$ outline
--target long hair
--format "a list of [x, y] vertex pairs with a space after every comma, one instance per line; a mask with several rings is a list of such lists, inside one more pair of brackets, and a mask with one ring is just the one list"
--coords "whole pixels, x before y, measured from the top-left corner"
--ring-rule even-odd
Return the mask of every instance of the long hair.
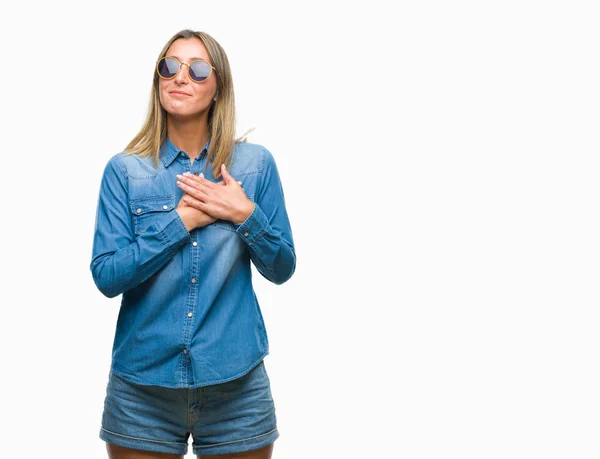
[[[209, 35], [203, 32], [184, 29], [175, 34], [166, 44], [162, 50], [157, 60], [165, 56], [172, 43], [179, 38], [197, 38], [204, 44], [216, 73], [217, 84], [216, 99], [210, 106], [208, 116], [208, 126], [210, 141], [205, 170], [212, 158], [213, 164], [212, 173], [215, 178], [221, 178], [220, 166], [223, 162], [228, 169], [231, 164], [231, 155], [235, 144], [246, 140], [246, 136], [252, 129], [248, 131], [240, 138], [235, 139], [235, 102], [233, 84], [229, 63], [225, 51], [218, 42]], [[157, 168], [160, 157], [160, 148], [167, 136], [167, 113], [160, 103], [159, 88], [159, 76], [155, 70], [147, 117], [141, 130], [125, 148], [125, 154], [137, 154], [141, 157], [152, 157]]]

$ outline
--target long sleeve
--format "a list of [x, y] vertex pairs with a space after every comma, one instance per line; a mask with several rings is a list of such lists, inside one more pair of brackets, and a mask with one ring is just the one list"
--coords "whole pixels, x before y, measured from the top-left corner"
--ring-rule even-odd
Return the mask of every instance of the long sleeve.
[[190, 236], [179, 216], [175, 210], [168, 212], [140, 235], [136, 235], [133, 229], [131, 211], [129, 206], [127, 174], [118, 154], [108, 162], [102, 178], [96, 215], [91, 263], [90, 267], [95, 284], [105, 296], [112, 298], [140, 284], [154, 274], [172, 258], [183, 243], [190, 241]]
[[262, 170], [255, 198], [255, 207], [253, 211], [244, 222], [236, 226], [236, 231], [248, 245], [251, 258], [258, 271], [267, 279], [276, 284], [281, 284], [287, 281], [295, 272], [296, 258], [291, 228], [285, 205], [283, 190], [276, 164], [273, 156], [267, 149], [263, 149], [263, 157]]

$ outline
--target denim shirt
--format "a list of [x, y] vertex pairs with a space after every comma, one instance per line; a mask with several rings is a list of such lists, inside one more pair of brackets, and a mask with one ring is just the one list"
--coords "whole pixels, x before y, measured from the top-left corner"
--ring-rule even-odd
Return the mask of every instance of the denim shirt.
[[282, 284], [294, 274], [296, 260], [293, 239], [278, 171], [272, 154], [261, 145], [242, 142], [235, 144], [229, 172], [236, 181], [240, 181], [247, 196], [255, 205], [252, 214], [241, 224], [220, 220], [188, 232], [175, 209], [183, 193], [176, 184], [176, 175], [189, 171], [197, 175], [202, 171], [208, 180], [218, 182], [212, 175], [211, 164], [204, 170], [210, 140], [192, 164], [187, 152], [179, 151], [167, 137], [161, 148], [159, 167], [155, 166], [152, 159], [118, 153], [108, 161], [102, 177], [97, 208], [90, 269], [96, 286], [108, 298], [122, 295], [113, 344], [111, 371], [133, 383], [174, 388], [192, 388], [225, 382], [246, 374], [268, 354], [268, 339], [259, 304], [252, 285], [251, 261], [262, 276], [276, 284]]

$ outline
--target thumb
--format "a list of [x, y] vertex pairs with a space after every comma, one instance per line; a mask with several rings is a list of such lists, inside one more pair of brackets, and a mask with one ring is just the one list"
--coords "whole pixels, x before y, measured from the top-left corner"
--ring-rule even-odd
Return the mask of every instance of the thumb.
[[221, 167], [221, 172], [226, 185], [231, 185], [236, 182], [235, 181], [234, 178], [230, 175], [226, 168], [225, 164], [222, 164]]

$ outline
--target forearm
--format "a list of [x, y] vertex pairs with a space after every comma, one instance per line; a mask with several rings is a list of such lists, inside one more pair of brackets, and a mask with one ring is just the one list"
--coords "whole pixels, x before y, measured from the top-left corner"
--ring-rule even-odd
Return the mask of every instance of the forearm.
[[237, 226], [236, 231], [246, 242], [250, 251], [251, 258], [256, 267], [263, 276], [275, 284], [281, 284], [287, 281], [295, 272], [296, 257], [291, 232], [286, 218], [284, 227], [278, 230], [270, 225], [265, 215], [257, 204], [249, 217], [241, 224]]
[[175, 215], [162, 226], [157, 223], [152, 225], [142, 234], [136, 237], [132, 243], [113, 252], [106, 252], [101, 249], [102, 243], [94, 244], [94, 255], [90, 266], [95, 284], [104, 295], [110, 298], [114, 297], [138, 285], [148, 279], [165, 265], [177, 252], [181, 245], [189, 241], [190, 236], [179, 215]]

